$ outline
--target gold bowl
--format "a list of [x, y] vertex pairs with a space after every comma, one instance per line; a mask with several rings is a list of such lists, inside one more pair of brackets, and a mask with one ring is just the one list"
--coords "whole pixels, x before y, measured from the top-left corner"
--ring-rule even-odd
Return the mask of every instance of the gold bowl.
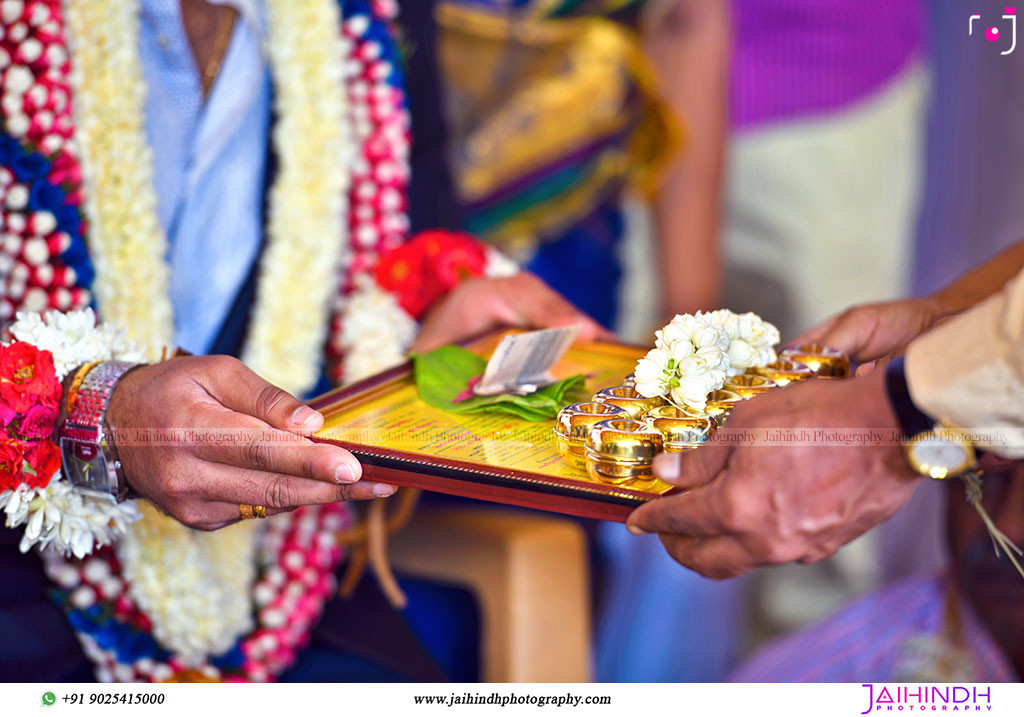
[[780, 355], [781, 359], [795, 362], [805, 365], [817, 376], [821, 378], [848, 378], [851, 373], [849, 359], [840, 351], [817, 344], [806, 344], [787, 348]]
[[814, 377], [815, 373], [807, 366], [796, 361], [781, 358], [763, 367], [757, 367], [750, 369], [747, 373], [767, 378], [772, 381], [778, 386], [784, 386]]
[[584, 402], [570, 405], [562, 409], [559, 413], [553, 430], [560, 456], [570, 466], [584, 472], [588, 471], [585, 453], [586, 440], [591, 427], [596, 423], [615, 418], [629, 418], [628, 414], [622, 409], [616, 406], [592, 402]]
[[728, 377], [724, 385], [724, 389], [736, 393], [742, 398], [750, 398], [754, 396], [768, 391], [777, 388], [777, 384], [766, 377], [746, 374], [730, 377]]
[[666, 403], [665, 398], [658, 396], [651, 398], [645, 397], [638, 393], [635, 388], [628, 386], [618, 386], [601, 390], [593, 396], [592, 401], [598, 403], [616, 406], [621, 408], [627, 412], [632, 419], [639, 420], [651, 409]]
[[623, 418], [617, 418], [596, 423], [590, 430], [587, 440], [585, 452], [588, 472], [593, 479], [610, 484], [624, 484], [653, 478], [652, 467], [654, 457], [664, 449], [664, 440], [661, 432], [639, 421]]
[[720, 426], [724, 423], [735, 406], [744, 399], [738, 393], [723, 388], [709, 394], [704, 411], [704, 414], [712, 418]]
[[644, 416], [643, 422], [662, 433], [664, 441], [664, 449], [669, 452], [689, 450], [707, 441], [716, 429], [715, 421], [707, 416], [701, 416], [672, 405], [665, 405], [653, 409]]

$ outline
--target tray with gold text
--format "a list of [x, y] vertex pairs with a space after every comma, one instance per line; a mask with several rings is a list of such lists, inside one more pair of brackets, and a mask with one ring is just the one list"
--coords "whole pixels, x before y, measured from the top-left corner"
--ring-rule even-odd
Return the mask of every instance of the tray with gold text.
[[[456, 414], [437, 409], [419, 399], [410, 362], [406, 364], [316, 398], [309, 404], [326, 415], [326, 422], [316, 440], [335, 443], [351, 451], [364, 466], [364, 477], [378, 482], [604, 520], [623, 521], [631, 511], [648, 500], [671, 491], [672, 487], [655, 479], [634, 483], [626, 487], [603, 483], [561, 461], [553, 434], [554, 421], [531, 422], [500, 414]], [[617, 344], [580, 342], [573, 345], [551, 372], [558, 378], [584, 373], [589, 394], [622, 383], [645, 350]], [[497, 332], [468, 344], [467, 348], [487, 359], [506, 332]]]

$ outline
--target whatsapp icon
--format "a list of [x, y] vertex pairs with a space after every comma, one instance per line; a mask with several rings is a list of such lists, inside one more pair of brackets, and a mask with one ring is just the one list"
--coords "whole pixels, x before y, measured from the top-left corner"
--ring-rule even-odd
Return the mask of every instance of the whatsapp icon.
[[43, 705], [49, 706], [55, 704], [56, 700], [56, 696], [51, 692], [48, 691], [43, 693], [42, 697], [42, 701]]

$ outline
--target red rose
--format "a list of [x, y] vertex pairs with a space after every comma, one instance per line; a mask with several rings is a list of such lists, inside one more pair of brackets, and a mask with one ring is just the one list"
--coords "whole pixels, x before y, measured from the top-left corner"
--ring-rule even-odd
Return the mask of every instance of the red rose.
[[62, 387], [56, 376], [52, 355], [47, 351], [41, 351], [34, 346], [24, 342], [16, 342], [0, 349], [0, 395], [7, 404], [18, 413], [23, 413], [38, 403], [55, 409], [59, 404]]
[[465, 279], [483, 275], [486, 264], [486, 253], [483, 245], [469, 234], [439, 230], [421, 233], [403, 245], [381, 256], [376, 267], [375, 278], [380, 286], [395, 295], [402, 308], [415, 318], [420, 318], [435, 302]]
[[410, 242], [382, 255], [378, 261], [375, 271], [375, 278], [379, 286], [394, 295], [402, 308], [414, 318], [420, 317], [444, 291], [429, 266], [423, 253]]
[[17, 413], [9, 406], [3, 403], [0, 403], [0, 423], [3, 427], [7, 427], [17, 417]]
[[436, 257], [434, 264], [439, 280], [448, 292], [467, 279], [479, 277], [485, 273], [486, 265], [486, 252], [484, 246], [469, 235], [461, 234], [451, 234], [446, 239], [439, 242], [442, 249]]
[[25, 481], [25, 477], [23, 473], [23, 451], [20, 443], [3, 434], [0, 438], [0, 491], [15, 488]]
[[31, 407], [22, 417], [17, 431], [22, 437], [35, 439], [48, 438], [52, 436], [57, 416], [56, 409], [42, 404], [38, 404]]
[[45, 488], [50, 482], [54, 475], [61, 468], [61, 453], [55, 442], [48, 440], [44, 440], [36, 443], [26, 452], [24, 458], [35, 473], [34, 476], [26, 472], [23, 479], [32, 487], [39, 488]]

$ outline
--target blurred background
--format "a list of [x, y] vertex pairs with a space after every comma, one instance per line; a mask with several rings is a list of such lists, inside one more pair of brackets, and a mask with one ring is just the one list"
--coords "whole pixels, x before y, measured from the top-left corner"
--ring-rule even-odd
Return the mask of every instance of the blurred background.
[[[413, 229], [441, 226], [470, 231], [498, 246], [627, 340], [646, 344], [672, 314], [721, 307], [759, 313], [780, 326], [784, 340], [853, 304], [931, 292], [1024, 235], [1024, 48], [1009, 52], [1012, 38], [1003, 3], [990, 0], [878, 0], [867, 3], [809, 0], [408, 0], [402, 4], [414, 128], [412, 208]], [[579, 524], [588, 568], [589, 676], [608, 681], [725, 680], [756, 647], [835, 611], [854, 597], [911, 574], [938, 574], [943, 568], [943, 490], [926, 484], [898, 516], [821, 564], [781, 568], [722, 583], [709, 582], [671, 562], [655, 537], [631, 537], [620, 524]], [[984, 38], [989, 26], [1006, 28], [997, 43]]]

